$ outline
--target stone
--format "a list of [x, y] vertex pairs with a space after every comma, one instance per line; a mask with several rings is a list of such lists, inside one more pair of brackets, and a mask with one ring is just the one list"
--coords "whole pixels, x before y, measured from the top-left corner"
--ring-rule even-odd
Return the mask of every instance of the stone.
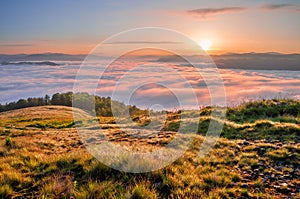
[[240, 186], [243, 188], [248, 188], [249, 187], [248, 183], [244, 183]]

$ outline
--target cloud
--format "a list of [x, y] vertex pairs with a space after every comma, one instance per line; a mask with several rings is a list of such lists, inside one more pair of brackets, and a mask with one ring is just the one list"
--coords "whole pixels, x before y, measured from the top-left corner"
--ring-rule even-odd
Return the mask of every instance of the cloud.
[[182, 44], [182, 42], [170, 41], [117, 41], [115, 42], [109, 42], [104, 44]]
[[[293, 4], [266, 4], [264, 5], [260, 8], [267, 10], [275, 10], [289, 8], [293, 8], [298, 7], [297, 5]], [[298, 8], [294, 10], [299, 11], [300, 11], [300, 9]]]
[[[198, 98], [201, 105], [210, 105], [210, 94], [206, 86], [206, 80], [209, 80], [211, 86], [213, 91], [219, 86], [217, 81], [214, 85], [213, 76], [203, 74], [209, 74], [213, 70], [207, 69], [202, 69], [200, 74], [196, 69], [183, 65], [178, 65], [180, 76], [174, 75], [163, 68], [150, 74], [146, 66], [138, 70], [132, 70], [128, 73], [134, 64], [130, 61], [121, 61], [113, 63], [114, 68], [110, 68], [103, 75], [99, 81], [99, 66], [87, 68], [84, 72], [83, 78], [80, 80], [82, 91], [92, 92], [90, 84], [94, 82], [99, 82], [96, 93], [102, 96], [111, 96], [111, 94], [116, 88], [116, 83], [126, 74], [133, 77], [119, 82], [118, 91], [127, 94], [127, 90], [132, 88], [132, 82], [142, 82], [146, 78], [151, 82], [160, 82], [164, 81], [168, 86], [165, 87], [146, 84], [135, 91], [130, 99], [130, 103], [143, 107], [149, 108], [154, 104], [161, 104], [166, 108], [173, 108], [179, 106], [172, 92], [179, 94], [182, 98], [181, 104], [190, 105], [193, 109], [193, 99], [189, 98], [191, 90], [186, 88], [185, 83], [190, 83], [194, 90]], [[2, 78], [0, 80], [0, 103], [4, 103], [23, 98], [38, 96], [44, 96], [46, 93], [51, 94], [58, 92], [63, 92], [72, 91], [77, 71], [80, 66], [73, 63], [59, 62], [66, 64], [58, 66], [17, 65], [0, 67], [0, 74]], [[279, 95], [290, 97], [299, 97], [300, 93], [299, 89], [300, 85], [300, 71], [274, 70], [252, 70], [220, 69], [219, 71], [224, 83], [228, 102], [230, 104], [237, 104], [247, 99], [266, 98], [275, 97]], [[226, 61], [226, 59], [235, 60], [246, 59], [247, 61], [260, 59], [258, 55], [248, 54], [249, 55], [232, 54], [219, 57]], [[298, 55], [283, 55], [274, 53], [267, 55], [263, 55], [264, 60], [272, 59], [274, 64], [276, 62], [286, 65], [274, 57], [278, 56], [283, 59], [292, 58], [299, 63]], [[181, 75], [187, 81], [182, 81]], [[230, 61], [228, 64], [235, 63]]]
[[246, 10], [246, 8], [242, 7], [223, 7], [221, 8], [204, 8], [189, 10], [187, 12], [188, 14], [193, 15], [199, 16], [203, 18], [205, 18], [210, 15], [215, 15], [219, 14], [232, 13], [240, 12]]
[[25, 43], [3, 43], [5, 44], [0, 44], [0, 46], [5, 47], [21, 47], [34, 46], [34, 44], [31, 44], [27, 43], [29, 44]]

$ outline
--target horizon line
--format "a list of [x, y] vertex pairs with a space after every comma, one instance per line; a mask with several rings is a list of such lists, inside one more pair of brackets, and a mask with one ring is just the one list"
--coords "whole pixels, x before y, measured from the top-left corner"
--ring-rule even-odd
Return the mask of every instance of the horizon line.
[[[295, 52], [287, 53], [275, 51], [269, 51], [257, 52], [253, 51], [243, 52], [228, 52], [217, 54], [218, 53], [212, 54], [210, 54], [208, 50], [206, 53], [211, 56], [229, 55], [232, 54], [241, 54], [239, 55], [246, 54], [274, 54], [287, 55], [300, 54], [300, 52]], [[90, 54], [88, 53], [73, 53], [55, 52], [40, 52], [38, 53], [4, 53], [0, 53], [0, 55], [38, 55], [55, 54], [67, 55], [78, 56], [87, 56]], [[155, 56], [154, 54], [150, 55], [145, 54], [140, 56]], [[199, 55], [197, 54], [193, 54], [195, 55], [190, 55], [192, 56]], [[169, 56], [168, 54], [167, 56]], [[138, 55], [137, 57], [139, 57]]]

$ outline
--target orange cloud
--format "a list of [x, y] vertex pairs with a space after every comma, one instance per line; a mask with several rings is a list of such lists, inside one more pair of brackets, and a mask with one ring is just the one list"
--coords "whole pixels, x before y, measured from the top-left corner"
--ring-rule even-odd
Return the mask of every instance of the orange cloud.
[[297, 5], [293, 4], [266, 4], [264, 5], [260, 8], [267, 10], [276, 10], [280, 9], [285, 8], [297, 7]]
[[202, 8], [198, 9], [188, 10], [187, 13], [191, 15], [200, 16], [201, 18], [205, 18], [210, 15], [215, 15], [219, 14], [232, 13], [240, 12], [246, 10], [246, 8], [242, 7], [223, 7], [221, 8]]

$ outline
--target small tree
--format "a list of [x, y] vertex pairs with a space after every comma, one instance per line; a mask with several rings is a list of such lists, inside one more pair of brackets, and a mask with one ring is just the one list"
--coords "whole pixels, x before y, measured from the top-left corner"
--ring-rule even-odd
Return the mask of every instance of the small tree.
[[50, 101], [50, 96], [46, 94], [44, 98], [45, 104], [46, 105], [50, 105], [51, 104]]

